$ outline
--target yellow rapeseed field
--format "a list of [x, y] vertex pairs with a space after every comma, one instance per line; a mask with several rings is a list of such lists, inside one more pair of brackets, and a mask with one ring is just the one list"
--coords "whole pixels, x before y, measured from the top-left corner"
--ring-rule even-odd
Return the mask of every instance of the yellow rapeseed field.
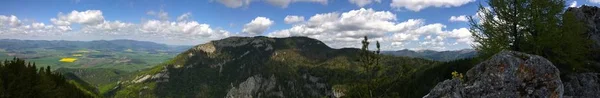
[[63, 59], [59, 60], [60, 62], [71, 63], [77, 60], [76, 58], [61, 58]]

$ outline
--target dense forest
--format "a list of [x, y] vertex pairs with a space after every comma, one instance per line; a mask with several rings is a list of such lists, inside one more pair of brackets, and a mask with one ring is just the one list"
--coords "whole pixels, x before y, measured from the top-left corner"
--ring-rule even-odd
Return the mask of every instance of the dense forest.
[[28, 63], [21, 59], [16, 58], [12, 60], [6, 60], [0, 63], [0, 98], [86, 98], [97, 97], [96, 93], [80, 87], [78, 83], [68, 80], [62, 75], [60, 73], [52, 72], [49, 67], [45, 68], [43, 67], [39, 69], [36, 67], [35, 63]]

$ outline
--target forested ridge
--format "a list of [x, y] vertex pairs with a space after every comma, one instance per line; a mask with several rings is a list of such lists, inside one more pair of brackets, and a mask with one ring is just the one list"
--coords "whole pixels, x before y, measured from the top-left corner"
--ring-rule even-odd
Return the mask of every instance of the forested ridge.
[[35, 63], [29, 63], [21, 59], [15, 58], [11, 60], [6, 60], [0, 63], [0, 97], [3, 98], [88, 98], [97, 97], [96, 92], [90, 91], [84, 88], [75, 85], [81, 85], [76, 82], [72, 82], [68, 80], [62, 75], [60, 73], [52, 72], [50, 67], [42, 67], [38, 69]]

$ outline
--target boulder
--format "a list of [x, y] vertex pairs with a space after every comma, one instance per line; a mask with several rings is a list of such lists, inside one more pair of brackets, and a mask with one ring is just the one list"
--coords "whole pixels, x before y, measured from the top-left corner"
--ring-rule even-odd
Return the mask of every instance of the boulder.
[[558, 98], [563, 96], [563, 85], [560, 78], [560, 72], [550, 61], [540, 56], [510, 51], [502, 51], [483, 62], [477, 65], [473, 68], [467, 71], [465, 79], [457, 79], [447, 80], [436, 85], [424, 98], [437, 98], [441, 97], [450, 98], [460, 98], [464, 97], [471, 98], [484, 98], [491, 97], [506, 98], [529, 97]]

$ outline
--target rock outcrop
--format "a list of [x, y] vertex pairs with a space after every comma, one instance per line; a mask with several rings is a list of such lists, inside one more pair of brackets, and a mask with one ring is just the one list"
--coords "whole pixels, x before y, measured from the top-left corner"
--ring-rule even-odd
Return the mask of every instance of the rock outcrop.
[[259, 94], [259, 91], [264, 92], [270, 92], [269, 95], [274, 96], [280, 97], [284, 97], [283, 92], [279, 91], [274, 91], [276, 84], [275, 76], [271, 75], [269, 79], [263, 79], [260, 75], [256, 75], [249, 78], [245, 81], [239, 84], [237, 87], [232, 85], [232, 87], [228, 92], [226, 96], [226, 98], [251, 98], [255, 96], [261, 97], [262, 93]]
[[581, 73], [577, 74], [570, 74], [563, 77], [565, 81], [564, 84], [565, 90], [564, 95], [567, 96], [577, 97], [588, 98], [599, 97], [600, 95], [600, 74], [598, 73]]
[[541, 56], [533, 55], [511, 51], [502, 51], [488, 60], [477, 65], [466, 73], [466, 78], [462, 80], [458, 79], [447, 80], [436, 85], [424, 98], [437, 98], [441, 97], [458, 98], [466, 97], [469, 98], [484, 98], [489, 97], [506, 98], [529, 97], [558, 98], [563, 96], [563, 83], [561, 82], [559, 70], [549, 61]]

